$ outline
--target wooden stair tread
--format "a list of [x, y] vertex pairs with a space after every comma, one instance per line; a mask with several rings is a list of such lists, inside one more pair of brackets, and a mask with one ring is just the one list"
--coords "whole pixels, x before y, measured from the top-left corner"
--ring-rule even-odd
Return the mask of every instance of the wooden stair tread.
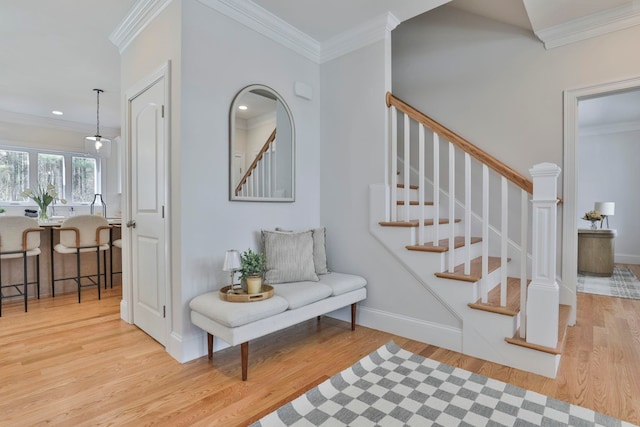
[[[405, 249], [417, 251], [432, 252], [439, 252], [437, 253], [447, 252], [449, 249], [449, 239], [440, 239], [437, 246], [433, 246], [433, 242], [426, 243], [422, 245], [407, 245]], [[465, 246], [465, 241], [464, 236], [456, 236], [454, 239], [454, 249], [456, 249]], [[482, 241], [482, 237], [471, 237], [471, 244], [478, 243]]]
[[[418, 187], [417, 185], [409, 185], [410, 190], [411, 189], [416, 189], [417, 191]], [[405, 188], [405, 186], [406, 185], [398, 183], [400, 184], [397, 184], [397, 188]]]
[[[408, 221], [382, 221], [378, 224], [382, 226], [401, 227], [416, 227], [420, 224], [418, 220], [410, 220]], [[432, 226], [434, 223], [433, 219], [426, 219], [424, 223], [425, 226]], [[438, 224], [448, 224], [450, 220], [446, 219], [440, 219]], [[461, 222], [461, 219], [455, 219], [454, 222]]]
[[[447, 272], [435, 273], [435, 277], [472, 282], [476, 282], [482, 278], [482, 257], [478, 257], [471, 260], [470, 271], [470, 275], [464, 275], [464, 264], [461, 264], [455, 267], [453, 273]], [[490, 273], [500, 267], [501, 260], [500, 257], [488, 257], [488, 269]]]
[[513, 338], [505, 338], [505, 341], [511, 344], [529, 348], [551, 354], [558, 355], [562, 354], [571, 310], [570, 306], [560, 304], [559, 309], [558, 336], [558, 341], [556, 347], [554, 348], [543, 346], [536, 344], [530, 343], [519, 337], [519, 330], [517, 331]]
[[489, 291], [487, 301], [484, 304], [480, 298], [474, 303], [470, 303], [467, 305], [471, 308], [510, 316], [514, 316], [518, 314], [520, 310], [520, 297], [521, 291], [520, 282], [520, 278], [508, 277], [507, 280], [507, 303], [505, 307], [500, 306], [500, 302], [501, 292], [500, 283]]
[[[409, 205], [413, 206], [417, 206], [419, 205], [419, 201], [415, 201], [413, 200], [409, 202]], [[396, 202], [398, 206], [404, 206], [405, 204], [405, 202], [400, 200]], [[432, 201], [426, 201], [425, 200], [424, 205], [428, 205], [430, 206], [434, 204]]]

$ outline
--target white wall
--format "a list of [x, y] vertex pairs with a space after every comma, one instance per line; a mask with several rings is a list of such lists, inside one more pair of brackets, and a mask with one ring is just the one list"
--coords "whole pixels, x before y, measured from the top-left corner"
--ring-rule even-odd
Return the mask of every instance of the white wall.
[[[635, 189], [640, 180], [640, 170], [637, 166], [637, 159], [640, 159], [640, 130], [614, 133], [581, 135], [578, 141], [577, 209], [580, 218], [586, 212], [594, 209], [594, 203], [600, 201], [612, 201], [616, 203], [614, 216], [609, 217], [610, 228], [618, 230], [615, 241], [615, 262], [640, 264], [640, 224], [637, 213], [640, 212], [640, 197]], [[581, 228], [589, 228], [590, 222], [581, 220], [577, 222]]]
[[368, 298], [360, 304], [361, 319], [366, 318], [366, 326], [403, 335], [409, 332], [405, 329], [393, 329], [393, 323], [408, 319], [422, 328], [430, 323], [460, 327], [458, 320], [432, 297], [369, 232], [369, 185], [385, 183], [385, 125], [387, 114], [385, 98], [389, 76], [385, 74], [385, 43], [381, 41], [321, 65], [322, 126], [321, 137], [321, 221], [327, 228], [328, 261], [330, 269], [360, 274], [368, 280]]
[[[181, 152], [179, 190], [181, 194], [180, 214], [181, 256], [172, 261], [181, 265], [181, 277], [175, 279], [173, 286], [179, 293], [179, 301], [173, 302], [177, 313], [174, 329], [181, 332], [186, 352], [183, 360], [205, 354], [203, 332], [190, 324], [188, 303], [191, 298], [228, 284], [229, 276], [222, 268], [225, 251], [232, 248], [242, 250], [259, 248], [260, 229], [273, 229], [279, 226], [296, 229], [320, 225], [320, 101], [318, 97], [310, 101], [296, 97], [293, 92], [295, 81], [307, 83], [319, 94], [319, 69], [317, 65], [194, 0], [183, 0], [181, 108], [182, 131], [177, 142]], [[253, 83], [265, 84], [278, 92], [290, 107], [295, 124], [296, 135], [296, 201], [292, 203], [229, 202], [229, 110], [234, 97], [239, 90]]]

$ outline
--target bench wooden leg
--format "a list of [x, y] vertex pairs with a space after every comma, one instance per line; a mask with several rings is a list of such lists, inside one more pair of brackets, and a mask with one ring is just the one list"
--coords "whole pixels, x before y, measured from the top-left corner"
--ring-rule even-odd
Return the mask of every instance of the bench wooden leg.
[[351, 306], [351, 330], [353, 331], [355, 330], [356, 320], [356, 303], [353, 303]]
[[241, 344], [241, 353], [242, 375], [242, 380], [245, 381], [247, 380], [248, 362], [248, 358], [249, 344], [250, 343], [246, 342]]
[[212, 334], [208, 333], [207, 332], [208, 344], [208, 359], [212, 359], [213, 351], [213, 344], [214, 338]]

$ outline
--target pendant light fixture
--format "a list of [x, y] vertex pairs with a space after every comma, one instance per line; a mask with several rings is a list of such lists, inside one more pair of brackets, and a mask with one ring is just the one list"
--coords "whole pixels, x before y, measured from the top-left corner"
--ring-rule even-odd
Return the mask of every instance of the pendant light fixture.
[[85, 151], [90, 154], [101, 155], [99, 156], [108, 157], [110, 154], [111, 144], [111, 140], [105, 138], [100, 135], [99, 101], [100, 93], [105, 92], [101, 89], [92, 89], [96, 92], [97, 102], [97, 121], [96, 134], [93, 136], [87, 136], [85, 139]]

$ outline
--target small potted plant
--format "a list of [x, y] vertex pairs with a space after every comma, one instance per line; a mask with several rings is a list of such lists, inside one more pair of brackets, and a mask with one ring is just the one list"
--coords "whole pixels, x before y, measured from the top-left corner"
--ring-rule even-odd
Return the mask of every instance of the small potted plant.
[[591, 223], [591, 229], [595, 230], [596, 228], [597, 230], [597, 222], [601, 222], [603, 220], [603, 216], [598, 211], [592, 210], [593, 211], [586, 212], [582, 218], [583, 220], [590, 221]]
[[2, 207], [0, 207], [0, 216], [4, 216], [6, 212], [6, 209]]
[[261, 252], [255, 252], [249, 249], [241, 254], [241, 265], [240, 276], [241, 280], [246, 281], [247, 287], [247, 293], [252, 294], [259, 293], [262, 287], [262, 278], [266, 264], [266, 260], [264, 254]]

